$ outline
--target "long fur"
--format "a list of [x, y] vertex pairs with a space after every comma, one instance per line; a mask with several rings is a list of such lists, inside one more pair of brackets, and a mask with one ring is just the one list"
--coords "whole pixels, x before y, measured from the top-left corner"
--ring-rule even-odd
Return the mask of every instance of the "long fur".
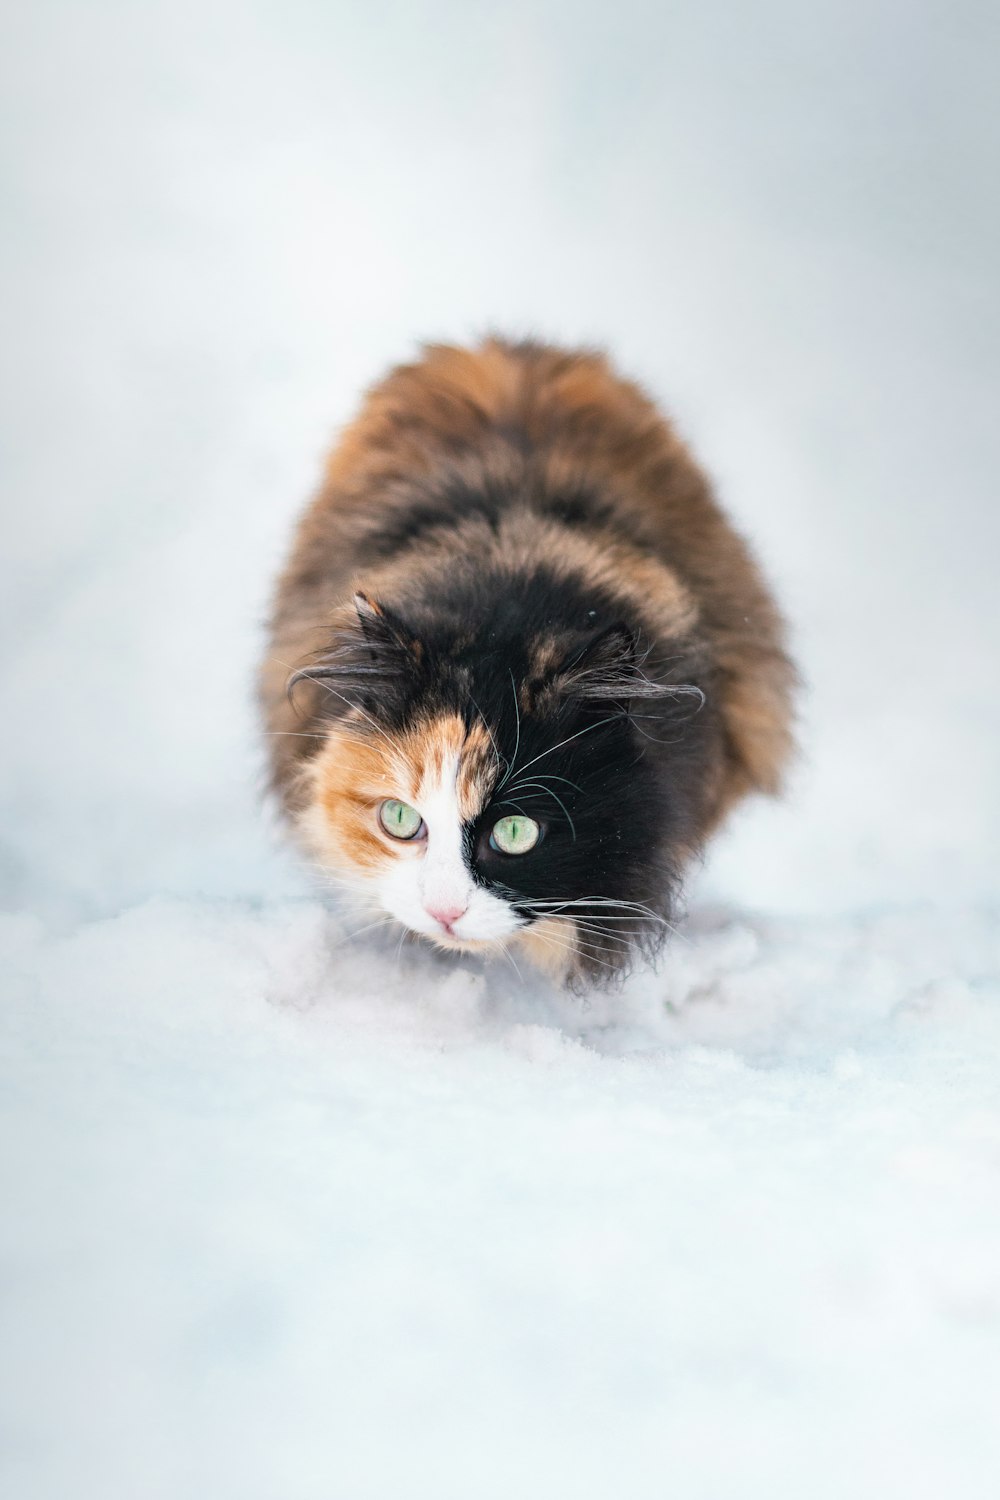
[[[445, 715], [486, 727], [494, 771], [483, 808], [466, 830], [470, 865], [543, 933], [545, 917], [572, 921], [569, 975], [621, 973], [636, 947], [654, 948], [666, 930], [683, 869], [735, 802], [749, 791], [777, 792], [791, 749], [791, 703], [795, 679], [779, 614], [747, 546], [722, 514], [701, 471], [650, 400], [598, 355], [492, 338], [473, 350], [434, 346], [376, 386], [333, 452], [321, 490], [302, 518], [277, 590], [260, 690], [275, 788], [293, 825], [311, 813], [318, 750], [333, 730], [394, 736]], [[495, 870], [485, 840], [490, 821], [512, 807], [546, 822], [549, 832], [529, 859]]]

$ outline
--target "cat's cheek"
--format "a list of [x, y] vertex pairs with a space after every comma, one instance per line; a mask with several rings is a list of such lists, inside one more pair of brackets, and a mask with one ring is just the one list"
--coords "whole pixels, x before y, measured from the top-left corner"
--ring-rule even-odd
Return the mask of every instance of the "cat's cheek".
[[545, 918], [525, 928], [519, 936], [519, 949], [536, 967], [553, 979], [562, 981], [572, 969], [576, 955], [575, 947], [577, 934], [576, 924], [564, 918]]
[[487, 943], [502, 942], [521, 930], [524, 924], [515, 911], [503, 900], [474, 885], [467, 911], [454, 929], [457, 938], [470, 942]]
[[300, 842], [321, 866], [362, 882], [374, 880], [390, 865], [393, 856], [375, 827], [374, 816], [335, 800], [325, 802], [315, 796], [300, 813], [296, 827]]
[[422, 873], [423, 859], [408, 852], [398, 856], [379, 872], [374, 884], [378, 901], [386, 912], [414, 932], [430, 937], [437, 935], [440, 929], [425, 908], [422, 893]]

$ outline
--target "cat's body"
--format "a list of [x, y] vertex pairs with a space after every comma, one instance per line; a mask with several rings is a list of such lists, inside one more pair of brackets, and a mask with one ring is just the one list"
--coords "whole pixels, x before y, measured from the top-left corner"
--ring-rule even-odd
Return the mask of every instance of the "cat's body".
[[491, 340], [473, 350], [436, 346], [374, 388], [332, 455], [323, 488], [303, 518], [277, 594], [261, 688], [275, 788], [300, 838], [323, 866], [383, 911], [445, 947], [519, 950], [572, 979], [621, 973], [637, 947], [653, 948], [666, 928], [682, 869], [734, 802], [750, 790], [775, 791], [790, 750], [791, 665], [784, 651], [782, 621], [744, 544], [720, 512], [699, 469], [650, 401], [597, 355]]

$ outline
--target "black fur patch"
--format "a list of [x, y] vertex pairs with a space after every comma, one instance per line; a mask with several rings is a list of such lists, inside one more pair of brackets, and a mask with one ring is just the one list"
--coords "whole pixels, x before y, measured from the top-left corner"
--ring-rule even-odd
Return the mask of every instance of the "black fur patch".
[[[643, 650], [641, 628], [622, 601], [542, 567], [518, 576], [457, 571], [408, 603], [359, 598], [357, 626], [344, 634], [303, 674], [329, 682], [338, 695], [325, 705], [332, 719], [356, 704], [390, 734], [422, 719], [457, 713], [469, 727], [482, 718], [504, 765], [489, 805], [467, 829], [470, 865], [478, 882], [514, 904], [528, 922], [559, 914], [579, 922], [579, 968], [593, 980], [623, 971], [636, 945], [653, 951], [667, 929], [678, 873], [671, 851], [691, 838], [712, 714], [697, 681], [697, 655], [680, 642], [665, 665]], [[519, 810], [539, 823], [544, 835], [532, 851], [512, 857], [490, 847], [489, 834], [496, 820]]]

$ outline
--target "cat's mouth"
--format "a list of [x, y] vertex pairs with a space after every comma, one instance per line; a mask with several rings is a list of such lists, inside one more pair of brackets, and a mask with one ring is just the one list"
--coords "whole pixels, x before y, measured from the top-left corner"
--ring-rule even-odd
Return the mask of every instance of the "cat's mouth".
[[417, 926], [410, 921], [402, 921], [403, 925], [409, 933], [432, 943], [443, 950], [455, 953], [465, 952], [478, 953], [495, 950], [505, 942], [520, 934], [528, 924], [519, 922], [511, 931], [489, 934], [470, 934], [438, 924]]
[[467, 953], [472, 954], [495, 950], [501, 941], [497, 938], [464, 936], [442, 930], [435, 932], [414, 927], [407, 923], [403, 926], [409, 936], [431, 944], [440, 950], [455, 954]]

